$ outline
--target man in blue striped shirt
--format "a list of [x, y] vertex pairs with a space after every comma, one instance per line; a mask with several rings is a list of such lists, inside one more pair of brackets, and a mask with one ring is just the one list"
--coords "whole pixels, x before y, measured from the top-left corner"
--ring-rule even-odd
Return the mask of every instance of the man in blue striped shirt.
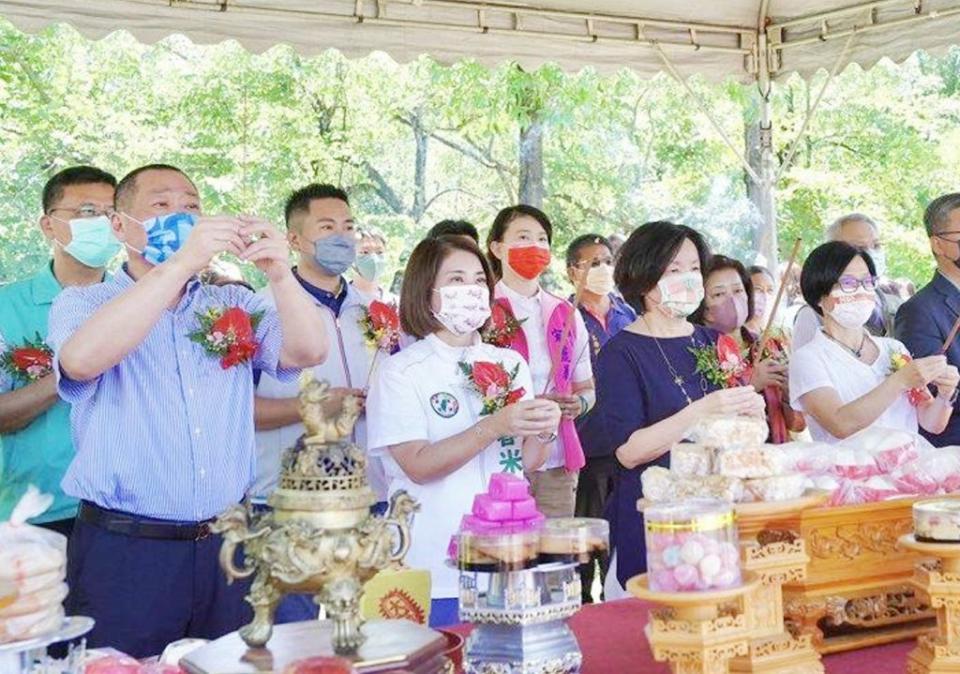
[[[243, 602], [244, 586], [228, 586], [218, 565], [219, 537], [209, 535], [208, 522], [243, 497], [254, 476], [253, 366], [283, 380], [325, 359], [329, 342], [318, 310], [289, 270], [287, 242], [272, 225], [254, 216], [202, 216], [197, 188], [185, 174], [170, 165], [150, 165], [131, 172], [116, 187], [114, 233], [128, 250], [128, 261], [111, 280], [91, 287], [66, 289], [51, 310], [49, 335], [61, 397], [72, 404], [71, 424], [76, 455], [62, 483], [65, 492], [82, 501], [68, 552], [69, 613], [94, 616], [97, 625], [88, 640], [91, 646], [112, 646], [137, 657], [159, 653], [167, 643], [187, 636], [214, 638], [240, 627], [250, 616]], [[227, 362], [190, 337], [202, 328], [200, 315], [235, 308], [260, 318], [254, 332], [258, 345], [252, 358]], [[275, 309], [241, 286], [202, 286], [196, 277], [216, 255], [226, 252], [253, 263], [265, 273], [277, 303]]]

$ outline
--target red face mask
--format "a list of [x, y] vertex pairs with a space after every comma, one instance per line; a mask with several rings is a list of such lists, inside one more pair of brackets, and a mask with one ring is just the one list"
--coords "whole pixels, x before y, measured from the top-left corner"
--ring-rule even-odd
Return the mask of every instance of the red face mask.
[[509, 266], [519, 275], [528, 280], [532, 280], [536, 278], [544, 271], [551, 261], [551, 254], [549, 249], [534, 245], [525, 245], [509, 248], [507, 259]]

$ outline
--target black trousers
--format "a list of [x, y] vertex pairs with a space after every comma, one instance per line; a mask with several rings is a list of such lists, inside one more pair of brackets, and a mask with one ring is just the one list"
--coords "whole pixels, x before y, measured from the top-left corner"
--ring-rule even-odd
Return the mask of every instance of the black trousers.
[[[578, 517], [603, 518], [607, 501], [613, 490], [617, 474], [617, 460], [612, 456], [607, 457], [588, 457], [585, 466], [580, 472], [574, 514]], [[595, 566], [599, 564], [601, 588], [605, 580], [610, 561], [609, 553], [603, 553], [595, 560], [581, 566], [579, 570], [582, 584], [582, 601], [587, 604], [592, 602], [591, 590], [595, 575]]]

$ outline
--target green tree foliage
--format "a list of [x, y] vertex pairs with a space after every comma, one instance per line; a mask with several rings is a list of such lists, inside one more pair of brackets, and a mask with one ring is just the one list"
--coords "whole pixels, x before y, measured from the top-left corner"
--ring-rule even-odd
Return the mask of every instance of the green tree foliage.
[[[231, 42], [205, 48], [176, 35], [147, 47], [121, 32], [92, 43], [65, 25], [27, 36], [0, 22], [0, 282], [30, 274], [50, 253], [36, 226], [42, 183], [57, 170], [74, 163], [92, 163], [120, 175], [141, 164], [160, 161], [181, 165], [198, 182], [207, 212], [254, 212], [280, 223], [285, 195], [310, 180], [346, 185], [361, 222], [380, 228], [389, 238], [392, 262], [398, 267], [429, 225], [443, 218], [465, 218], [485, 229], [498, 209], [519, 199], [521, 130], [542, 124], [542, 181], [545, 208], [556, 223], [556, 253], [578, 233], [626, 231], [649, 219], [674, 218], [702, 228], [718, 250], [752, 263], [756, 214], [747, 197], [742, 167], [679, 85], [663, 75], [645, 81], [627, 70], [603, 78], [589, 69], [569, 74], [549, 65], [529, 73], [509, 63], [491, 70], [469, 61], [443, 67], [426, 57], [402, 66], [380, 53], [350, 62], [334, 51], [307, 59], [282, 45], [256, 56]], [[823, 227], [838, 214], [857, 209], [882, 221], [893, 273], [924, 282], [931, 268], [927, 244], [919, 225], [923, 207], [934, 196], [955, 187], [960, 158], [960, 50], [938, 59], [919, 54], [900, 66], [883, 62], [866, 72], [852, 66], [835, 79], [778, 188], [782, 253], [801, 235], [807, 252], [820, 241]], [[775, 145], [783, 160], [822, 81], [823, 74], [809, 82], [793, 77], [774, 88]], [[749, 89], [732, 83], [709, 85], [694, 79], [691, 84], [733, 139], [743, 138], [745, 124], [755, 113]]]

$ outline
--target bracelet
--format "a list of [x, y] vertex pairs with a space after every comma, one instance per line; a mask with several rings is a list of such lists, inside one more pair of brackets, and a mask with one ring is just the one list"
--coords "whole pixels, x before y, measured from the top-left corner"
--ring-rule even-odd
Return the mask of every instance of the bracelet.
[[577, 416], [578, 418], [584, 416], [590, 409], [588, 400], [582, 394], [578, 394], [578, 399], [580, 403], [581, 410]]

